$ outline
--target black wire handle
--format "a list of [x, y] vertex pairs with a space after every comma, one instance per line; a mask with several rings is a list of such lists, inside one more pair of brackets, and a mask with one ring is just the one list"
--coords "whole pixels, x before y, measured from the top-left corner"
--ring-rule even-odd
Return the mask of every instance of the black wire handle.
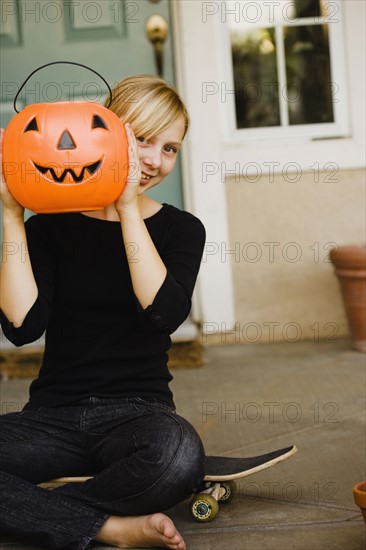
[[112, 102], [112, 91], [109, 84], [101, 74], [87, 66], [83, 64], [75, 62], [67, 61], [54, 61], [56, 62], [51, 62], [39, 67], [32, 72], [26, 79], [23, 83], [15, 96], [13, 105], [16, 112], [19, 113], [16, 107], [16, 103], [19, 95], [21, 91], [30, 78], [38, 71], [46, 67], [57, 64], [70, 64], [82, 67], [87, 69], [94, 73], [102, 79], [106, 85], [108, 89], [109, 93], [109, 102], [106, 108], [109, 108]]

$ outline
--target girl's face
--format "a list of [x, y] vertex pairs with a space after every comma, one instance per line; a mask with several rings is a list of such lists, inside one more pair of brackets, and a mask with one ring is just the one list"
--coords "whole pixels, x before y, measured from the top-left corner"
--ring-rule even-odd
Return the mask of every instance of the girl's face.
[[184, 135], [185, 125], [184, 117], [182, 115], [169, 127], [160, 133], [147, 140], [142, 136], [137, 137], [137, 141], [140, 165], [141, 169], [141, 176], [139, 193], [143, 193], [145, 190], [150, 189], [162, 181], [174, 168]]

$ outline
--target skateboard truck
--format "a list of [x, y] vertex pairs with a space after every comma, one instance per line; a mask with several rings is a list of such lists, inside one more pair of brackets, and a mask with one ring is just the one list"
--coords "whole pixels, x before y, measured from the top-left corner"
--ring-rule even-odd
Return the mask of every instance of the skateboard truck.
[[227, 481], [222, 483], [214, 482], [216, 483], [209, 482], [205, 484], [207, 488], [202, 490], [192, 498], [190, 505], [191, 514], [196, 520], [201, 522], [212, 521], [216, 516], [219, 510], [219, 502], [225, 504], [230, 502], [236, 493], [236, 485], [234, 481]]

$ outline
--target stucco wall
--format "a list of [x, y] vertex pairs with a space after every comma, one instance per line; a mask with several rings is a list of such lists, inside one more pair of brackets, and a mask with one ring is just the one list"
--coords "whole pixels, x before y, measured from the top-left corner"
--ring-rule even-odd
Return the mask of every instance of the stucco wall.
[[233, 273], [236, 323], [234, 332], [224, 337], [226, 342], [284, 341], [296, 341], [300, 339], [313, 339], [321, 341], [329, 341], [348, 336], [348, 328], [337, 279], [327, 257], [331, 244], [362, 243], [366, 235], [364, 207], [365, 203], [365, 174], [363, 170], [321, 173], [318, 177], [312, 172], [302, 174], [297, 179], [296, 174], [265, 176], [258, 181], [228, 179], [226, 183], [230, 239], [230, 243], [218, 243], [222, 261], [231, 262]]

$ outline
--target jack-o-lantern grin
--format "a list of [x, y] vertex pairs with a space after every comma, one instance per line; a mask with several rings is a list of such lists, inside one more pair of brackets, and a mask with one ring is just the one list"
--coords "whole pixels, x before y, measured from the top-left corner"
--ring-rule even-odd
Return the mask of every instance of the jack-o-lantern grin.
[[[102, 160], [100, 160], [91, 164], [84, 166], [78, 176], [74, 168], [67, 168], [58, 176], [56, 172], [54, 167], [43, 166], [33, 161], [35, 168], [44, 176], [48, 175], [48, 180], [58, 183], [64, 183], [65, 177], [69, 173], [73, 179], [74, 183], [81, 183], [85, 181], [95, 174], [98, 170], [102, 164]], [[89, 176], [84, 179], [85, 171]]]

